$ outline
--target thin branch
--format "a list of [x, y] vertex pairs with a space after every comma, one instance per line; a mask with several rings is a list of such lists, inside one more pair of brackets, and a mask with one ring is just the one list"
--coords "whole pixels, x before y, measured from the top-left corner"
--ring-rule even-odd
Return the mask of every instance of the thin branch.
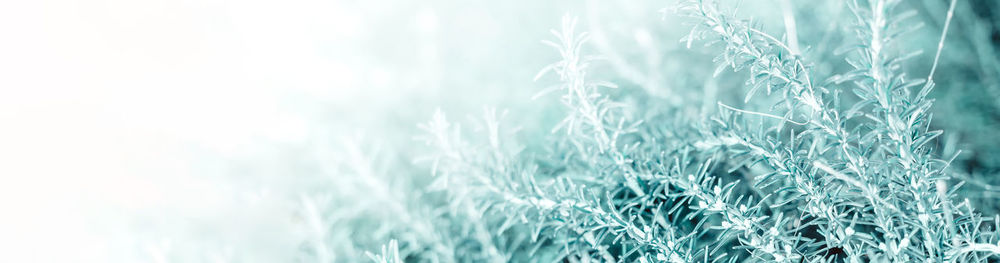
[[771, 118], [783, 121], [802, 126], [808, 124], [803, 122], [797, 122], [786, 118], [771, 114], [765, 113], [746, 110], [740, 109], [733, 107], [727, 105], [721, 102], [718, 102], [718, 105], [727, 109], [747, 114], [757, 115], [759, 116]]
[[957, 0], [952, 0], [950, 4], [939, 42], [937, 48], [933, 64], [931, 69], [928, 75], [927, 80], [925, 85], [930, 85], [933, 81], [932, 79], [938, 65], [940, 57], [948, 31], [954, 12], [956, 5]]

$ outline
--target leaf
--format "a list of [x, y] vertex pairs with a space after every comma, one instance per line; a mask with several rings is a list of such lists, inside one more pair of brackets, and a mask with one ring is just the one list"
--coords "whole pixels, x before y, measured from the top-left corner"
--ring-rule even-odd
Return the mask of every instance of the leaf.
[[857, 115], [866, 107], [875, 103], [875, 100], [871, 99], [866, 99], [854, 104], [851, 108], [846, 111], [844, 117], [847, 118], [852, 118], [852, 117]]
[[941, 135], [944, 132], [941, 130], [933, 130], [935, 131], [930, 131], [922, 135], [916, 139], [914, 140], [913, 145], [914, 148], [919, 148], [923, 146], [923, 145]]
[[534, 76], [533, 81], [538, 81], [538, 79], [539, 79], [550, 71], [554, 70], [556, 67], [560, 67], [562, 64], [562, 62], [556, 62], [558, 63], [553, 63], [548, 65], [544, 67]]
[[607, 81], [595, 81], [590, 84], [597, 86], [605, 87], [613, 89], [617, 89], [619, 87], [615, 84]]
[[749, 91], [747, 93], [744, 100], [744, 103], [748, 103], [756, 92], [757, 92], [762, 85], [753, 85]]

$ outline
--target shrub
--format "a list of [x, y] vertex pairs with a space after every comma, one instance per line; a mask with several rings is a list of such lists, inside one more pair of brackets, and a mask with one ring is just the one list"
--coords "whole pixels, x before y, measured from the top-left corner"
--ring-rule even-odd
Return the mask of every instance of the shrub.
[[[588, 34], [577, 29], [577, 19], [567, 15], [546, 45], [554, 47], [562, 59], [543, 68], [535, 79], [558, 83], [538, 94], [542, 99], [558, 92], [564, 117], [551, 125], [551, 134], [524, 146], [507, 113], [488, 107], [476, 122], [483, 132], [466, 133], [440, 111], [419, 127], [424, 133], [416, 138], [428, 147], [420, 159], [434, 177], [420, 192], [437, 197], [431, 204], [434, 238], [387, 241], [381, 256], [369, 255], [377, 262], [529, 261], [612, 262], [758, 262], [977, 262], [995, 260], [1000, 251], [996, 229], [1000, 217], [985, 218], [969, 200], [992, 188], [956, 162], [961, 152], [941, 140], [942, 126], [932, 121], [936, 73], [956, 8], [956, 0], [934, 15], [944, 17], [929, 63], [914, 60], [921, 50], [907, 50], [901, 39], [921, 28], [915, 12], [901, 0], [846, 1], [849, 14], [842, 47], [831, 54], [809, 54], [829, 49], [810, 49], [812, 38], [799, 38], [794, 19], [786, 17], [784, 37], [768, 33], [759, 22], [736, 16], [736, 1], [686, 0], [664, 10], [667, 15], [679, 15], [691, 22], [689, 35], [679, 40], [694, 53], [702, 42], [717, 51], [714, 74], [706, 75], [704, 90], [714, 86], [741, 92], [742, 104], [712, 101], [708, 108], [683, 104], [695, 98], [666, 99], [648, 94], [649, 87], [618, 87], [613, 72], [595, 70], [609, 58], [588, 54]], [[907, 75], [915, 66], [931, 69], [925, 78]], [[968, 180], [978, 186], [963, 187]]]

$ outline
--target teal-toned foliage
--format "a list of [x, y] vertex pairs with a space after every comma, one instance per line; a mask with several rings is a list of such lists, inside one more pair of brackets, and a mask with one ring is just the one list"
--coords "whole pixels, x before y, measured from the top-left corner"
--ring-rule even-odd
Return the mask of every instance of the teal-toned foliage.
[[[399, 238], [385, 241], [381, 256], [369, 255], [378, 262], [961, 262], [983, 262], [1000, 259], [995, 175], [1000, 163], [987, 157], [997, 150], [996, 135], [978, 134], [977, 118], [995, 112], [999, 104], [986, 102], [981, 112], [963, 113], [962, 103], [984, 103], [952, 86], [971, 85], [982, 88], [976, 93], [997, 97], [996, 41], [981, 34], [997, 28], [972, 12], [970, 5], [997, 5], [959, 1], [848, 0], [829, 5], [843, 11], [824, 17], [838, 19], [827, 24], [788, 1], [773, 1], [783, 9], [783, 31], [765, 29], [763, 22], [739, 15], [740, 1], [684, 0], [665, 7], [663, 16], [682, 17], [690, 34], [678, 39], [685, 49], [678, 52], [713, 56], [663, 56], [702, 70], [635, 73], [618, 54], [600, 53], [577, 19], [568, 14], [545, 43], [559, 53], [560, 60], [541, 68], [535, 82], [553, 84], [525, 102], [540, 103], [561, 102], [561, 107], [548, 107], [539, 124], [521, 122], [519, 116], [491, 108], [469, 122], [476, 129], [464, 129], [440, 110], [419, 127], [416, 167], [424, 168], [430, 179], [410, 185], [420, 212], [406, 217], [411, 224], [386, 230]], [[943, 48], [969, 46], [980, 65], [970, 65]], [[665, 80], [647, 81], [651, 75], [664, 76]], [[971, 77], [941, 76], [958, 72]], [[966, 147], [979, 156], [962, 154]], [[714, 66], [694, 59], [709, 58]]]

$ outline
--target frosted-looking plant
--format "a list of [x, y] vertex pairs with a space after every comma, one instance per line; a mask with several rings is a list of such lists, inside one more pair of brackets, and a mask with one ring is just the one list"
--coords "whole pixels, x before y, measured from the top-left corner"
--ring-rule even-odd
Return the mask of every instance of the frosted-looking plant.
[[[967, 223], [979, 228], [980, 221], [954, 221], [955, 217], [971, 216], [954, 208], [944, 174], [950, 162], [934, 158], [927, 144], [939, 135], [940, 131], [927, 131], [930, 102], [924, 99], [933, 85], [929, 76], [927, 82], [911, 81], [894, 73], [910, 55], [888, 53], [892, 39], [906, 32], [905, 14], [890, 18], [898, 1], [854, 1], [847, 4], [857, 18], [857, 34], [862, 44], [852, 46], [858, 48], [859, 58], [849, 57], [848, 62], [857, 69], [821, 84], [813, 82], [807, 65], [796, 51], [777, 38], [765, 33], [747, 21], [737, 20], [723, 13], [714, 1], [690, 1], [679, 10], [701, 21], [686, 41], [716, 34], [726, 46], [726, 52], [718, 58], [722, 65], [738, 70], [749, 67], [751, 87], [746, 100], [761, 86], [781, 92], [782, 115], [745, 111], [722, 105], [735, 112], [766, 117], [780, 121], [778, 128], [764, 131], [764, 141], [779, 141], [783, 125], [787, 123], [802, 127], [797, 137], [795, 127], [790, 132], [788, 148], [774, 154], [774, 142], [765, 147], [732, 132], [715, 145], [738, 145], [748, 148], [780, 173], [778, 189], [801, 192], [782, 202], [809, 201], [802, 211], [807, 225], [817, 225], [823, 238], [809, 241], [828, 251], [835, 245], [851, 260], [881, 260], [904, 261], [923, 259], [934, 261], [955, 260], [971, 241], [959, 241], [955, 224]], [[806, 180], [837, 183], [845, 188], [816, 198], [816, 189]], [[838, 86], [845, 80], [854, 80], [856, 98], [843, 98]], [[858, 100], [846, 113], [838, 110], [842, 100]], [[877, 104], [872, 114], [859, 114], [871, 104]], [[932, 75], [942, 48], [939, 43], [931, 73]], [[914, 95], [909, 89], [922, 84], [921, 90]], [[946, 21], [941, 37], [942, 44], [948, 27]], [[805, 250], [803, 254], [808, 256], [822, 252]], [[773, 178], [769, 175], [760, 179], [764, 183]], [[797, 143], [809, 145], [804, 151]], [[810, 158], [795, 158], [796, 153]], [[953, 11], [947, 12], [949, 22]], [[795, 171], [810, 171], [810, 175]], [[723, 124], [728, 132], [731, 125]]]
[[376, 255], [371, 253], [366, 253], [374, 262], [381, 263], [402, 263], [403, 261], [400, 255], [397, 242], [396, 240], [391, 240], [387, 246], [383, 246], [380, 254]]
[[[541, 70], [534, 80], [557, 82], [535, 98], [560, 91], [561, 117], [541, 145], [519, 145], [518, 128], [508, 127], [509, 113], [488, 108], [474, 122], [483, 133], [466, 133], [440, 110], [419, 128], [425, 132], [418, 139], [431, 149], [425, 160], [434, 176], [426, 192], [447, 196], [441, 212], [452, 222], [435, 226], [453, 228], [441, 247], [457, 249], [451, 253], [397, 254], [394, 241], [377, 261], [396, 260], [441, 262], [464, 261], [594, 262], [979, 262], [997, 259], [1000, 251], [996, 229], [1000, 216], [987, 221], [965, 198], [962, 182], [951, 167], [957, 155], [943, 151], [931, 116], [934, 76], [958, 1], [950, 1], [938, 34], [932, 62], [921, 61], [898, 40], [920, 28], [901, 0], [848, 0], [842, 5], [853, 18], [846, 32], [835, 31], [844, 38], [844, 47], [834, 55], [847, 63], [830, 63], [834, 73], [816, 70], [808, 54], [813, 43], [797, 34], [792, 7], [784, 8], [785, 36], [769, 34], [762, 23], [739, 18], [737, 8], [726, 1], [684, 0], [668, 10], [693, 22], [691, 31], [679, 41], [689, 48], [706, 40], [709, 47], [722, 46], [713, 75], [719, 86], [740, 92], [741, 102], [716, 101], [717, 110], [698, 112], [659, 96], [649, 96], [647, 87], [620, 87], [609, 81], [596, 80], [602, 71], [600, 57], [586, 55], [588, 33], [576, 32], [577, 19], [564, 16], [561, 29], [552, 31], [556, 41], [543, 41], [557, 50], [561, 59]], [[930, 68], [927, 78], [909, 78], [907, 70]], [[644, 108], [659, 102], [669, 107]], [[727, 68], [744, 75], [728, 76]]]

